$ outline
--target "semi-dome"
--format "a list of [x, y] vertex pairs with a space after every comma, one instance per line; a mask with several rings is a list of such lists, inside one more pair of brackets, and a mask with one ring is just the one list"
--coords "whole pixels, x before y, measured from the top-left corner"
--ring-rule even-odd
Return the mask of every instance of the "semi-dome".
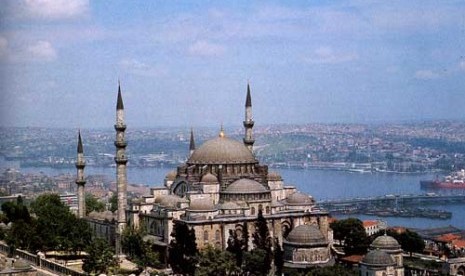
[[155, 199], [155, 203], [160, 205], [164, 207], [173, 208], [177, 208], [179, 203], [185, 203], [189, 202], [187, 200], [175, 195], [160, 195]]
[[210, 183], [218, 183], [218, 178], [214, 175], [210, 173], [208, 173], [203, 176], [202, 175], [201, 182]]
[[231, 202], [230, 200], [230, 202], [226, 202], [220, 205], [220, 209], [225, 210], [230, 210], [241, 209], [241, 207], [237, 204], [235, 202]]
[[206, 198], [208, 199], [199, 199], [191, 200], [189, 207], [189, 210], [194, 211], [212, 211], [216, 210], [216, 209], [212, 202], [210, 198]]
[[303, 205], [314, 204], [314, 202], [313, 198], [308, 195], [305, 194], [300, 192], [296, 192], [288, 196], [287, 200], [286, 200], [288, 204], [293, 205]]
[[232, 194], [249, 194], [264, 193], [269, 192], [263, 185], [256, 181], [251, 179], [244, 178], [235, 181], [229, 185], [223, 193]]
[[301, 245], [315, 245], [328, 244], [325, 237], [320, 230], [316, 225], [311, 224], [309, 225], [301, 225], [294, 228], [289, 234], [284, 242], [289, 243]]
[[375, 249], [398, 249], [401, 247], [400, 246], [397, 240], [394, 238], [388, 235], [383, 235], [378, 237], [371, 243], [371, 245], [370, 246]]
[[177, 174], [176, 170], [171, 170], [173, 171], [168, 172], [165, 177], [166, 180], [170, 181], [174, 181], [177, 175]]
[[250, 150], [242, 143], [228, 138], [223, 136], [210, 140], [206, 142], [201, 146], [195, 150], [187, 162], [189, 164], [224, 164], [257, 163], [257, 161]]
[[274, 171], [270, 171], [272, 172], [269, 172], [267, 177], [268, 181], [281, 181], [282, 179], [281, 175], [278, 173]]
[[381, 250], [377, 249], [376, 250], [372, 250], [368, 252], [362, 260], [361, 263], [362, 264], [369, 266], [380, 266], [384, 267], [389, 266], [394, 266], [395, 262], [393, 258], [387, 253]]

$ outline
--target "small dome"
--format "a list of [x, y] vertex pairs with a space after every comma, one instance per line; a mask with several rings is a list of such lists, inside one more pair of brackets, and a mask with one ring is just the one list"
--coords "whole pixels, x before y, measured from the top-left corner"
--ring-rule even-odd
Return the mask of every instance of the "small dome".
[[286, 200], [288, 204], [293, 205], [305, 205], [314, 204], [314, 202], [313, 198], [308, 195], [305, 194], [300, 192], [296, 192], [288, 196], [287, 200]]
[[370, 246], [374, 249], [400, 249], [400, 245], [396, 239], [390, 236], [386, 235], [381, 235], [383, 236], [378, 236], [371, 244]]
[[248, 194], [263, 193], [270, 192], [263, 185], [258, 182], [254, 180], [244, 178], [235, 181], [229, 185], [225, 191], [223, 191], [223, 193], [234, 194]]
[[212, 202], [210, 198], [202, 198], [204, 199], [199, 199], [191, 200], [189, 207], [189, 210], [194, 211], [212, 211], [216, 210], [216, 209]]
[[210, 183], [218, 183], [218, 178], [214, 175], [210, 173], [208, 173], [203, 176], [202, 175], [201, 182]]
[[281, 181], [282, 179], [281, 175], [278, 173], [274, 171], [270, 172], [269, 172], [267, 177], [268, 181]]
[[177, 175], [177, 171], [175, 170], [174, 170], [170, 171], [170, 172], [166, 174], [165, 179], [169, 181], [174, 181]]
[[395, 262], [393, 258], [387, 253], [381, 250], [377, 249], [376, 250], [372, 250], [368, 252], [362, 260], [361, 263], [370, 266], [394, 266]]
[[187, 200], [181, 198], [175, 195], [160, 195], [162, 196], [158, 196], [155, 200], [155, 202], [164, 207], [172, 208], [176, 208], [178, 207], [178, 203], [185, 202], [187, 202]]
[[242, 143], [225, 137], [218, 137], [204, 143], [204, 144], [194, 151], [190, 158], [188, 159], [187, 164], [228, 164], [251, 163], [257, 163], [257, 161], [250, 150]]
[[303, 245], [307, 245], [328, 244], [325, 237], [317, 226], [313, 224], [307, 225], [301, 225], [294, 228], [289, 234], [285, 241], [286, 243], [290, 243]]

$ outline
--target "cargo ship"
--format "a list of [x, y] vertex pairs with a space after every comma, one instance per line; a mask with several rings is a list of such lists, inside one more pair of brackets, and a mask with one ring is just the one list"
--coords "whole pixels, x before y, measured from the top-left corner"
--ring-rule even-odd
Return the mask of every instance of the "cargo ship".
[[463, 168], [462, 170], [455, 172], [450, 175], [447, 176], [442, 179], [437, 178], [434, 180], [424, 180], [420, 181], [421, 188], [426, 189], [465, 189], [465, 171]]

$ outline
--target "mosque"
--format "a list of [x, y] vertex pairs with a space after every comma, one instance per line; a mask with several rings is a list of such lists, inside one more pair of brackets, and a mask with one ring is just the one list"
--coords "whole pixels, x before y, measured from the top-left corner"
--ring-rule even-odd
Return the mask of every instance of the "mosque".
[[[100, 218], [114, 222], [105, 225], [99, 222], [98, 215], [90, 213], [88, 220], [93, 229], [111, 233], [116, 241], [116, 252], [121, 255], [121, 235], [125, 227], [145, 227], [148, 234], [145, 238], [155, 244], [161, 251], [167, 252], [175, 222], [183, 223], [195, 231], [196, 242], [199, 249], [211, 245], [222, 249], [226, 249], [229, 236], [234, 231], [241, 240], [244, 234], [248, 233], [249, 248], [253, 248], [251, 239], [258, 213], [262, 213], [267, 222], [271, 237], [277, 239], [284, 249], [284, 266], [290, 268], [333, 265], [334, 260], [330, 253], [332, 234], [328, 222], [328, 212], [317, 208], [312, 196], [300, 192], [293, 186], [286, 185], [279, 174], [268, 170], [268, 166], [260, 164], [253, 151], [254, 140], [253, 131], [252, 103], [250, 87], [248, 84], [245, 104], [244, 135], [243, 141], [232, 140], [222, 128], [217, 136], [196, 147], [193, 130], [191, 130], [189, 153], [187, 161], [166, 175], [163, 186], [152, 188], [149, 195], [127, 201], [126, 193], [127, 185], [126, 166], [128, 161], [125, 151], [127, 145], [125, 138], [124, 105], [120, 86], [119, 85], [116, 109], [115, 139], [116, 154], [115, 158], [118, 204], [116, 215], [101, 213]], [[78, 187], [79, 216], [84, 216], [84, 159], [81, 139], [79, 135], [78, 158], [76, 165], [78, 171], [76, 183]]]

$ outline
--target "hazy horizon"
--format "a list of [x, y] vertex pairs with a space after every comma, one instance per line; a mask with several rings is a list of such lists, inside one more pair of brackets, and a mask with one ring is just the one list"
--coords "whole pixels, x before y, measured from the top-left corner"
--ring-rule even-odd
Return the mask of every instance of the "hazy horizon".
[[132, 128], [173, 127], [191, 127], [240, 126], [243, 119], [247, 82], [251, 87], [254, 119], [257, 126], [288, 124], [331, 123], [373, 124], [446, 120], [465, 121], [465, 1], [318, 1], [307, 3], [300, 1], [237, 1], [233, 2], [189, 1], [130, 1], [42, 0], [43, 1], [5, 0], [0, 8], [0, 126], [71, 128], [111, 128], [114, 124], [117, 87], [120, 79], [126, 113], [126, 124]]

